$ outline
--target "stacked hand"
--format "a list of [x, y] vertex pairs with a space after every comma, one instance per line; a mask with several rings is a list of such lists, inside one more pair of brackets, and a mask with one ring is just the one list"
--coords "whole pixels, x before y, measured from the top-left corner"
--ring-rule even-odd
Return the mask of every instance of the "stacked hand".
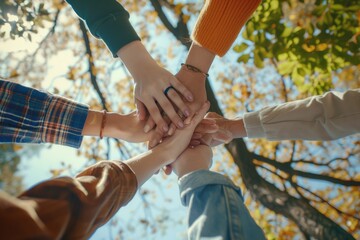
[[[179, 128], [183, 128], [184, 124], [177, 111], [186, 117], [190, 116], [191, 112], [186, 103], [193, 100], [193, 95], [176, 77], [166, 70], [159, 66], [156, 62], [150, 55], [140, 41], [134, 41], [125, 46], [118, 51], [118, 55], [123, 61], [134, 79], [134, 93], [135, 103], [137, 107], [138, 115], [140, 120], [145, 120], [148, 114], [156, 125], [158, 131], [164, 133], [168, 132], [169, 128], [167, 123], [162, 115], [163, 111], [166, 115], [168, 120]], [[153, 127], [149, 126], [143, 130], [150, 131]]]

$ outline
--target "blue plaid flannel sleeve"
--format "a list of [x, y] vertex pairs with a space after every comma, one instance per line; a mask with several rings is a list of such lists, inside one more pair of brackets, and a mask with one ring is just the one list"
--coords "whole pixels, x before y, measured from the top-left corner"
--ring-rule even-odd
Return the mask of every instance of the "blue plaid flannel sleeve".
[[82, 132], [89, 109], [88, 106], [75, 102], [69, 99], [11, 82], [0, 79], [0, 142], [5, 143], [53, 143], [72, 147], [76, 148], [80, 147], [82, 140]]

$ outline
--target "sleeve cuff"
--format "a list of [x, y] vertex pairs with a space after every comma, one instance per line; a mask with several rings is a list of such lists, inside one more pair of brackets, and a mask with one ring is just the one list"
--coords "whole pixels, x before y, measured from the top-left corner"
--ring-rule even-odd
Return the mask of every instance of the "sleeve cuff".
[[180, 195], [181, 199], [183, 205], [185, 205], [186, 200], [186, 196], [198, 188], [203, 187], [207, 185], [223, 185], [232, 188], [236, 191], [239, 192], [239, 195], [242, 196], [240, 188], [235, 185], [234, 184], [229, 178], [219, 173], [207, 170], [200, 170], [192, 172], [191, 172], [181, 177], [178, 181], [180, 191]]
[[42, 136], [42, 142], [48, 142], [67, 146], [77, 148], [79, 148], [81, 144], [83, 138], [82, 133], [88, 113], [89, 108], [88, 106], [71, 100], [60, 96], [51, 96], [48, 106], [48, 110], [45, 116], [43, 129]]
[[247, 134], [248, 137], [251, 138], [261, 138], [265, 137], [265, 132], [261, 122], [260, 115], [260, 111], [256, 111], [254, 112], [246, 113], [243, 117], [244, 124]]
[[139, 37], [129, 21], [127, 17], [120, 14], [109, 14], [108, 16], [93, 26], [92, 32], [94, 32], [96, 36], [102, 39], [112, 53], [114, 57], [117, 57], [117, 53], [119, 49], [131, 42], [139, 40], [140, 42], [140, 37]]

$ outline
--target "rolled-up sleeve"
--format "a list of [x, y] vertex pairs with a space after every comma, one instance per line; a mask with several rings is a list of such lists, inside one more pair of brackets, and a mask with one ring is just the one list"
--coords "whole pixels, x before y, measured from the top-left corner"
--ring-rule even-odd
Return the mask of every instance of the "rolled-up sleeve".
[[0, 191], [0, 219], [1, 223], [0, 228], [3, 239], [88, 239], [94, 232], [99, 227], [106, 223], [119, 209], [130, 201], [136, 192], [137, 186], [136, 176], [126, 164], [115, 161], [103, 161], [92, 166], [83, 171], [75, 178], [63, 177], [50, 180], [40, 183], [22, 194], [17, 198], [12, 197]]
[[181, 200], [183, 205], [188, 207], [188, 239], [209, 239], [218, 240], [227, 239], [231, 240], [246, 239], [256, 239], [260, 240], [265, 239], [263, 232], [252, 218], [244, 204], [240, 188], [234, 185], [230, 179], [221, 174], [206, 170], [199, 170], [187, 174], [179, 179], [179, 184]]
[[80, 147], [83, 137], [82, 132], [87, 116], [89, 107], [85, 105], [60, 96], [54, 95], [49, 93], [8, 81], [0, 80], [0, 142], [7, 143], [53, 143], [72, 147], [76, 148]]

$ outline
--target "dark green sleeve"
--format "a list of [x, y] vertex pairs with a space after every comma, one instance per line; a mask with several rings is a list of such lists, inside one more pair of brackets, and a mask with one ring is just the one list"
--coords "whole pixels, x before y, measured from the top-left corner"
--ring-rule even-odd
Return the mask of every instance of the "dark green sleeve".
[[122, 5], [115, 0], [67, 0], [79, 17], [85, 21], [88, 28], [94, 36], [103, 40], [115, 57], [118, 50], [130, 42], [140, 39], [129, 21], [129, 14], [122, 6]]

